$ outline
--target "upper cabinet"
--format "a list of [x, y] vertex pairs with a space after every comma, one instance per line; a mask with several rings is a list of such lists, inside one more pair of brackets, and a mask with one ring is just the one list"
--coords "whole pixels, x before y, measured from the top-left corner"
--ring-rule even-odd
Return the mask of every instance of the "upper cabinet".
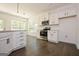
[[76, 6], [72, 6], [74, 5], [70, 6], [66, 6], [59, 8], [58, 9], [53, 11], [54, 12], [50, 12], [49, 19], [49, 23], [50, 25], [54, 25], [59, 24], [59, 19], [70, 17], [76, 16], [77, 14], [76, 9], [77, 11]]
[[64, 18], [75, 16], [77, 15], [76, 11], [76, 7], [72, 6], [66, 6], [68, 7], [61, 8], [59, 9], [58, 16], [59, 19]]
[[48, 12], [45, 13], [45, 12], [40, 15], [40, 20], [43, 21], [50, 19], [49, 18]]
[[48, 21], [49, 20], [49, 16], [47, 11], [45, 14], [45, 12], [41, 14], [40, 14], [39, 18], [40, 20], [40, 24], [42, 27], [42, 22], [44, 21]]
[[49, 23], [50, 25], [59, 24], [58, 17], [56, 13], [52, 13], [51, 15], [50, 13], [49, 19]]

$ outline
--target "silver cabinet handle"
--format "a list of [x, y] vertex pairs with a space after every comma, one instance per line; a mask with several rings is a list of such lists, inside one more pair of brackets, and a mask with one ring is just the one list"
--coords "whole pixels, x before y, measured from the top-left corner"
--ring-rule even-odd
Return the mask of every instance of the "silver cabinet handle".
[[24, 36], [19, 36], [22, 37]]
[[20, 39], [20, 41], [23, 41], [25, 39]]
[[6, 41], [7, 45], [8, 44], [10, 43], [10, 39], [8, 38]]

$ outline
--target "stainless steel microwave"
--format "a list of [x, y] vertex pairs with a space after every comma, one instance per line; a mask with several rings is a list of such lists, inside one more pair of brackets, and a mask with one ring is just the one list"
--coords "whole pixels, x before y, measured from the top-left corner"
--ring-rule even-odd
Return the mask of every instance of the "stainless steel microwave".
[[49, 20], [45, 20], [47, 21], [42, 21], [42, 26], [49, 25]]

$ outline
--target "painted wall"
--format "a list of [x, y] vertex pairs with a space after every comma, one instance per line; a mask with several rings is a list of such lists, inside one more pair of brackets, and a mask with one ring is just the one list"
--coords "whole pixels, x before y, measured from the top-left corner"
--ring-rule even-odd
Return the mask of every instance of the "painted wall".
[[[77, 31], [76, 29], [77, 37], [76, 43], [77, 45], [78, 50], [79, 48], [79, 11], [77, 11], [77, 15], [78, 13], [77, 18]], [[77, 10], [79, 10], [79, 4], [77, 4]]]
[[18, 15], [16, 14], [17, 12], [17, 4], [15, 3], [0, 3], [0, 11], [6, 12], [11, 14]]
[[77, 25], [77, 18], [75, 17], [69, 17], [71, 18], [67, 18], [61, 19], [59, 21], [59, 41], [70, 43], [74, 43], [75, 45], [77, 37], [76, 35], [77, 33], [76, 32], [77, 28], [76, 30], [77, 27], [76, 23]]

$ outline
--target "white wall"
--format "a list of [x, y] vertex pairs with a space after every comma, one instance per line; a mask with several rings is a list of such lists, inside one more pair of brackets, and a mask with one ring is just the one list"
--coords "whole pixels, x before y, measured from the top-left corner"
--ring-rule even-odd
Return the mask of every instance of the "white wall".
[[75, 45], [77, 37], [76, 35], [77, 33], [76, 32], [77, 24], [76, 26], [77, 22], [77, 18], [75, 17], [72, 17], [68, 18], [64, 18], [59, 20], [59, 41], [70, 43], [74, 43]]
[[16, 13], [17, 11], [17, 7], [16, 3], [12, 3], [14, 4], [10, 3], [9, 4], [7, 3], [0, 3], [0, 11], [2, 11], [10, 13]]
[[79, 48], [79, 4], [77, 4], [77, 11], [78, 9], [77, 14], [77, 31], [76, 29], [77, 37], [76, 43], [77, 45], [78, 50]]

